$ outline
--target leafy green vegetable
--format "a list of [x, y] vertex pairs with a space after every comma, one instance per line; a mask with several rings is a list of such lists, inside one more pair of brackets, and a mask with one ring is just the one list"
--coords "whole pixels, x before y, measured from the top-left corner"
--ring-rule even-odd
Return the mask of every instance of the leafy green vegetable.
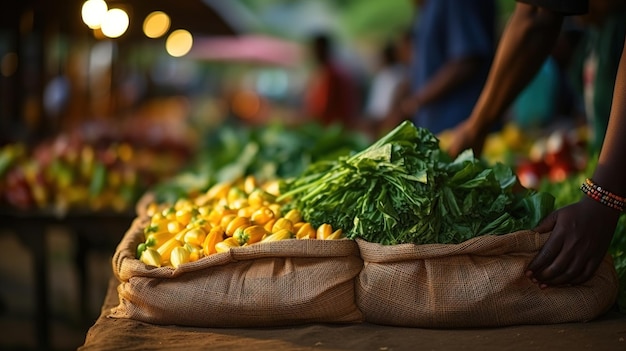
[[360, 150], [368, 144], [365, 135], [347, 131], [338, 125], [325, 126], [312, 122], [303, 125], [293, 126], [277, 123], [257, 127], [232, 124], [225, 124], [207, 134], [194, 158], [186, 168], [174, 177], [158, 184], [152, 189], [158, 202], [173, 202], [192, 193], [204, 191], [217, 182], [227, 181], [250, 175], [256, 176], [258, 180], [263, 180], [295, 176], [302, 173], [310, 163], [326, 159], [332, 159], [355, 150]]
[[289, 206], [297, 208], [303, 213], [304, 218], [315, 226], [328, 222], [335, 228], [341, 228], [349, 238], [359, 238], [384, 244], [417, 243], [457, 243], [478, 235], [489, 234], [501, 234], [532, 227], [553, 209], [553, 197], [546, 193], [538, 193], [518, 187], [517, 179], [512, 170], [500, 163], [491, 168], [475, 157], [469, 149], [453, 160], [439, 148], [439, 142], [434, 135], [425, 129], [416, 128], [410, 121], [406, 121], [364, 150], [355, 154], [312, 164], [298, 177], [282, 181], [280, 200], [290, 198]]

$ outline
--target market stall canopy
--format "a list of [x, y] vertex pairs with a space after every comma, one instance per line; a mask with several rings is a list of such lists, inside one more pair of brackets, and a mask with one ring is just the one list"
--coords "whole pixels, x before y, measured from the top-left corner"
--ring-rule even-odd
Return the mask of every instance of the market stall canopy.
[[296, 43], [278, 38], [261, 35], [242, 35], [240, 36], [227, 36], [203, 37], [195, 39], [193, 47], [189, 54], [189, 58], [212, 61], [222, 61], [265, 64], [287, 66], [297, 65], [301, 60], [303, 56], [301, 47]]

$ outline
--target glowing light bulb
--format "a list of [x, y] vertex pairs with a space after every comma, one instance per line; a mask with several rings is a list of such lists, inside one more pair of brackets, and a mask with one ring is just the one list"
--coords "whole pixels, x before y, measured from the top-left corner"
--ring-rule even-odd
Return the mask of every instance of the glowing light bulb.
[[193, 45], [193, 38], [190, 32], [186, 30], [182, 29], [178, 29], [171, 33], [168, 37], [166, 41], [166, 49], [169, 54], [174, 57], [180, 57], [186, 55], [191, 49]]
[[108, 6], [104, 0], [88, 0], [83, 3], [81, 10], [81, 14], [83, 21], [89, 28], [94, 29], [100, 28], [102, 22], [104, 17], [108, 10]]
[[160, 11], [156, 11], [149, 14], [144, 21], [143, 26], [143, 30], [145, 35], [150, 38], [158, 38], [165, 34], [169, 30], [170, 24], [170, 20], [169, 16], [165, 13]]
[[102, 23], [101, 28], [104, 35], [110, 38], [115, 38], [119, 37], [127, 31], [129, 24], [129, 18], [127, 14], [124, 10], [117, 8], [108, 10], [106, 14]]

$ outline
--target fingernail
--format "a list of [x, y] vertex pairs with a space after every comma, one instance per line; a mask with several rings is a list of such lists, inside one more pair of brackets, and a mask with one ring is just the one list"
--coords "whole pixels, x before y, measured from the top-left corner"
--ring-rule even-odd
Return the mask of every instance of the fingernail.
[[544, 289], [548, 287], [548, 285], [546, 284], [540, 284], [540, 289]]

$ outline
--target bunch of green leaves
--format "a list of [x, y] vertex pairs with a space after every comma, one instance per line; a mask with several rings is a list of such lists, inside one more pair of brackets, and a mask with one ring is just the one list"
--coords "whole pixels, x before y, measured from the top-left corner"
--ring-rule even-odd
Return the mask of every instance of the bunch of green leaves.
[[313, 164], [299, 177], [284, 180], [281, 185], [281, 196], [278, 200], [289, 199], [289, 206], [299, 209], [306, 220], [317, 226], [323, 223], [329, 223], [335, 228], [341, 228], [349, 238], [358, 238], [387, 245], [405, 243], [425, 244], [430, 243], [457, 243], [482, 234], [501, 234], [532, 227], [553, 209], [553, 197], [545, 193], [537, 193], [517, 186], [517, 179], [511, 169], [501, 164], [491, 167], [475, 157], [469, 149], [453, 160], [439, 148], [439, 143], [434, 135], [425, 129], [416, 128], [410, 121], [406, 121], [361, 152]]
[[172, 202], [196, 192], [201, 192], [218, 182], [234, 180], [252, 174], [260, 181], [295, 176], [302, 173], [309, 164], [324, 159], [332, 159], [366, 147], [368, 140], [363, 134], [347, 130], [338, 125], [324, 126], [314, 122], [293, 126], [277, 122], [260, 126], [234, 124], [224, 124], [208, 133], [203, 139], [195, 156], [185, 168], [175, 176], [156, 185], [152, 190], [158, 202]]

